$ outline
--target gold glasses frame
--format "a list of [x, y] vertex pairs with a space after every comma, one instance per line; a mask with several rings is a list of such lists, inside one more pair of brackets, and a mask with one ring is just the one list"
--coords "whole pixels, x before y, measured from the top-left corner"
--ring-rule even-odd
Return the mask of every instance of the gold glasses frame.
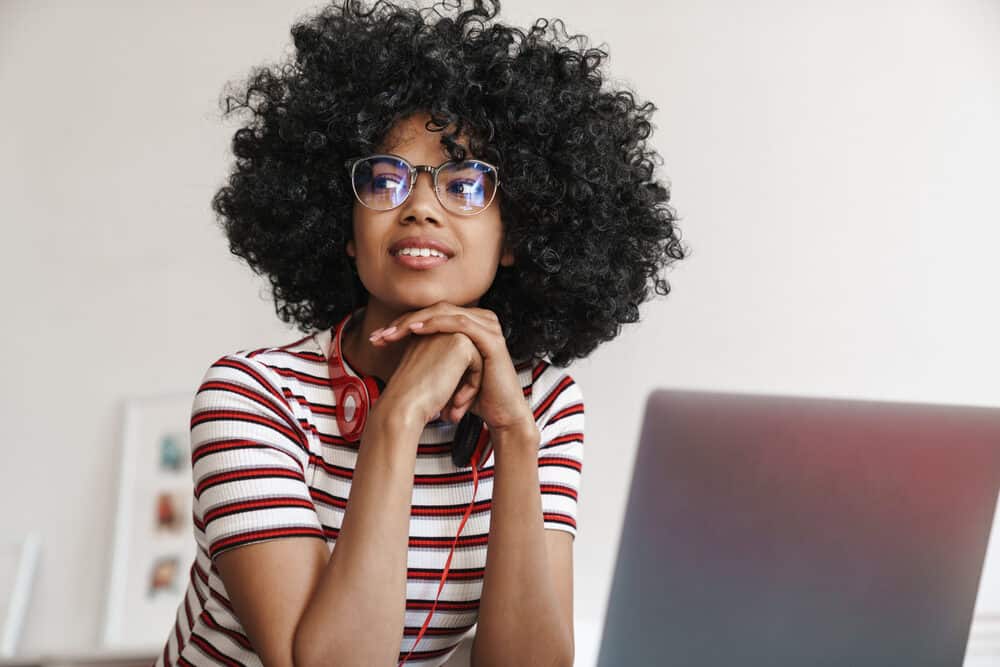
[[[420, 172], [426, 172], [431, 175], [436, 198], [443, 208], [454, 213], [467, 216], [476, 215], [486, 210], [492, 204], [500, 185], [499, 169], [494, 165], [479, 159], [449, 160], [435, 167], [428, 165], [414, 165], [401, 156], [389, 153], [381, 153], [372, 155], [351, 158], [345, 161], [345, 167], [348, 171], [352, 189], [358, 202], [368, 208], [382, 212], [392, 210], [403, 204], [410, 197], [417, 182], [417, 178]], [[409, 168], [410, 186], [402, 200], [394, 206], [387, 209], [380, 209], [370, 206], [363, 201], [356, 188], [355, 171], [358, 164], [362, 161], [380, 157], [385, 157], [400, 161]], [[481, 208], [470, 213], [456, 210], [443, 201], [438, 185], [438, 175], [442, 169], [449, 165], [461, 164], [471, 162], [480, 164], [490, 168], [495, 175], [495, 186], [489, 201]]]

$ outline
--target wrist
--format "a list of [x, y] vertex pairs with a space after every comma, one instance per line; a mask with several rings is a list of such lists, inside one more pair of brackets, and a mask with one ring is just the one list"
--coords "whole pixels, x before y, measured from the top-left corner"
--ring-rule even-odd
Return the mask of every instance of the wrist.
[[536, 454], [540, 443], [540, 431], [532, 416], [502, 428], [490, 428], [490, 437], [495, 443], [497, 454], [503, 449], [510, 450], [516, 448]]
[[401, 433], [419, 436], [426, 425], [426, 421], [418, 409], [414, 408], [411, 403], [394, 400], [391, 395], [382, 394], [375, 402], [370, 411], [368, 417], [369, 423], [376, 423], [391, 430], [395, 433]]

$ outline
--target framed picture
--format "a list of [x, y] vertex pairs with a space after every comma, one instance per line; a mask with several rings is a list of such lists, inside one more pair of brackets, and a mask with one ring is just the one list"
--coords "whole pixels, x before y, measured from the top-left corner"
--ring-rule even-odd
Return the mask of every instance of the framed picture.
[[124, 405], [123, 426], [118, 458], [119, 468], [113, 551], [103, 637], [103, 649], [159, 651], [171, 630], [178, 605], [182, 601], [196, 548], [193, 535], [189, 424], [193, 393], [128, 399]]
[[32, 584], [39, 557], [41, 539], [39, 531], [32, 531], [21, 539], [16, 540], [6, 539], [0, 542], [0, 599], [2, 606], [0, 613], [0, 657], [10, 658], [15, 656], [30, 598]]

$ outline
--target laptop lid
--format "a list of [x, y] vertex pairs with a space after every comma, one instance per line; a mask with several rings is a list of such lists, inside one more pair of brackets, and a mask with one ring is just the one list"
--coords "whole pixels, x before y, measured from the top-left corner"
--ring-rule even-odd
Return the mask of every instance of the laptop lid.
[[598, 665], [757, 666], [961, 666], [1000, 484], [1000, 409], [959, 406], [665, 390], [649, 394], [599, 653]]

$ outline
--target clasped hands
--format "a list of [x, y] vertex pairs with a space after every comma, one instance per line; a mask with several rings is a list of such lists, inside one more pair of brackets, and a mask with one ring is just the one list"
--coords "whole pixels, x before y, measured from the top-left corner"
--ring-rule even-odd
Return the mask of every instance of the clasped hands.
[[406, 313], [370, 335], [370, 342], [377, 347], [388, 346], [411, 335], [428, 336], [439, 334], [463, 334], [474, 346], [478, 354], [471, 354], [472, 359], [457, 389], [441, 410], [441, 417], [456, 423], [468, 411], [481, 416], [494, 438], [508, 433], [537, 434], [537, 427], [530, 406], [526, 400], [496, 314], [488, 309], [459, 306], [443, 301], [428, 307]]

